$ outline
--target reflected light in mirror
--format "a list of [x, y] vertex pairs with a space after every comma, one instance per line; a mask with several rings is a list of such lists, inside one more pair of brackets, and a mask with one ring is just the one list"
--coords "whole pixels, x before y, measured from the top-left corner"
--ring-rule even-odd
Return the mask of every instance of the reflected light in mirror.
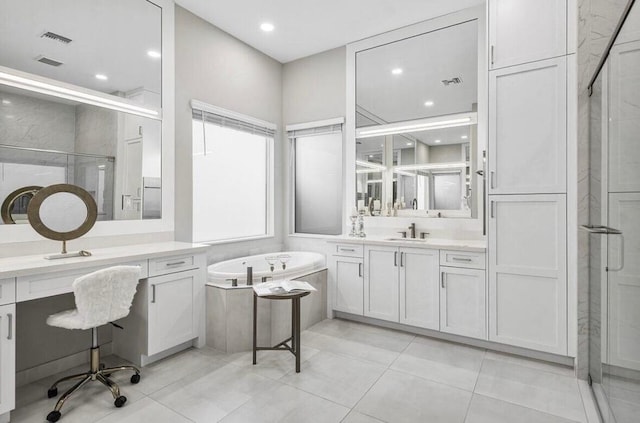
[[403, 73], [403, 69], [401, 68], [395, 68], [390, 72], [394, 75], [399, 75]]
[[78, 228], [84, 222], [87, 217], [87, 208], [81, 198], [73, 194], [65, 192], [60, 192], [49, 197], [44, 200], [40, 208], [40, 217], [43, 223], [50, 229], [60, 232], [69, 232]]
[[114, 100], [63, 86], [59, 83], [49, 83], [47, 78], [40, 77], [37, 79], [31, 78], [29, 74], [13, 70], [9, 73], [6, 68], [0, 66], [0, 84], [9, 86], [56, 97], [120, 111], [137, 115], [157, 119], [161, 118], [158, 111], [134, 105], [127, 102]]
[[422, 119], [398, 124], [392, 124], [378, 125], [374, 127], [367, 127], [356, 129], [356, 138], [366, 138], [384, 135], [401, 134], [405, 133], [423, 131], [446, 128], [472, 125], [477, 123], [477, 115], [474, 111], [473, 113], [465, 113], [453, 115], [449, 115], [443, 118], [442, 117]]

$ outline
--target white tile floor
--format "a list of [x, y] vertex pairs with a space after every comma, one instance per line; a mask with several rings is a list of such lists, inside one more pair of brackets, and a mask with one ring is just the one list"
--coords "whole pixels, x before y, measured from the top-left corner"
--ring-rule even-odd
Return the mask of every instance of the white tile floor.
[[[109, 392], [97, 384], [84, 389], [64, 405], [61, 422], [175, 423], [186, 422], [324, 422], [366, 423], [393, 422], [497, 423], [504, 422], [548, 423], [587, 422], [577, 382], [570, 368], [486, 351], [479, 349], [342, 320], [325, 320], [302, 333], [303, 354], [302, 373], [294, 373], [293, 355], [281, 352], [259, 352], [257, 366], [251, 365], [251, 353], [225, 354], [206, 348], [189, 350], [144, 368], [141, 383], [132, 386], [124, 374], [116, 377], [129, 401], [122, 409], [115, 409]], [[48, 385], [57, 377], [50, 377], [21, 388], [17, 391], [17, 408], [11, 415], [11, 422], [42, 422], [57, 400], [45, 398]], [[118, 361], [117, 357], [106, 357], [107, 365]]]

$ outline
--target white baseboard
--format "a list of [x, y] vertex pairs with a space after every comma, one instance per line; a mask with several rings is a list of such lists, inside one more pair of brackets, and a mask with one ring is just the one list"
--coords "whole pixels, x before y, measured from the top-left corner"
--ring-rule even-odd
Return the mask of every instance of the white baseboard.
[[[86, 350], [30, 368], [16, 372], [16, 387], [23, 386], [41, 379], [70, 369], [83, 364], [89, 364], [90, 356], [90, 351]], [[100, 350], [101, 356], [106, 356], [112, 354], [112, 343], [111, 342], [100, 345]]]

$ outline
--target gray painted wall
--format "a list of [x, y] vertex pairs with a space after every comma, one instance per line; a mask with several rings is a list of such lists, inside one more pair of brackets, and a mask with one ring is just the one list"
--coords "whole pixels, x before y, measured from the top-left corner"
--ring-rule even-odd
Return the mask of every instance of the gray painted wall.
[[[190, 100], [195, 99], [217, 106], [277, 124], [278, 128], [275, 141], [275, 236], [269, 239], [225, 244], [212, 247], [209, 254], [209, 263], [246, 255], [281, 250], [284, 215], [283, 200], [283, 170], [284, 142], [282, 120], [282, 64], [242, 42], [180, 7], [176, 7], [175, 23], [176, 127], [176, 241], [190, 241], [192, 232], [191, 203], [192, 195], [192, 173], [191, 154], [192, 124]], [[225, 207], [226, 199], [220, 198], [220, 207]]]

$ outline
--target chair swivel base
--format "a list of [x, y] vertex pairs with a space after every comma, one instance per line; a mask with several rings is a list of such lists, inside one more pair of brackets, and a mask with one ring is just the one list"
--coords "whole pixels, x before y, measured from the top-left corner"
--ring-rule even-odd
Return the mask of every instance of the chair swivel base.
[[119, 386], [108, 377], [112, 374], [121, 371], [133, 371], [130, 381], [134, 384], [140, 382], [140, 370], [133, 366], [122, 366], [105, 368], [100, 365], [100, 358], [99, 347], [91, 348], [91, 358], [90, 371], [64, 377], [55, 382], [49, 389], [47, 394], [49, 399], [58, 395], [58, 385], [63, 382], [78, 380], [78, 382], [62, 395], [58, 400], [53, 411], [47, 415], [46, 420], [50, 422], [57, 422], [61, 417], [61, 409], [68, 398], [90, 381], [99, 381], [111, 391], [114, 399], [114, 405], [119, 408], [126, 404], [127, 398], [120, 394]]

